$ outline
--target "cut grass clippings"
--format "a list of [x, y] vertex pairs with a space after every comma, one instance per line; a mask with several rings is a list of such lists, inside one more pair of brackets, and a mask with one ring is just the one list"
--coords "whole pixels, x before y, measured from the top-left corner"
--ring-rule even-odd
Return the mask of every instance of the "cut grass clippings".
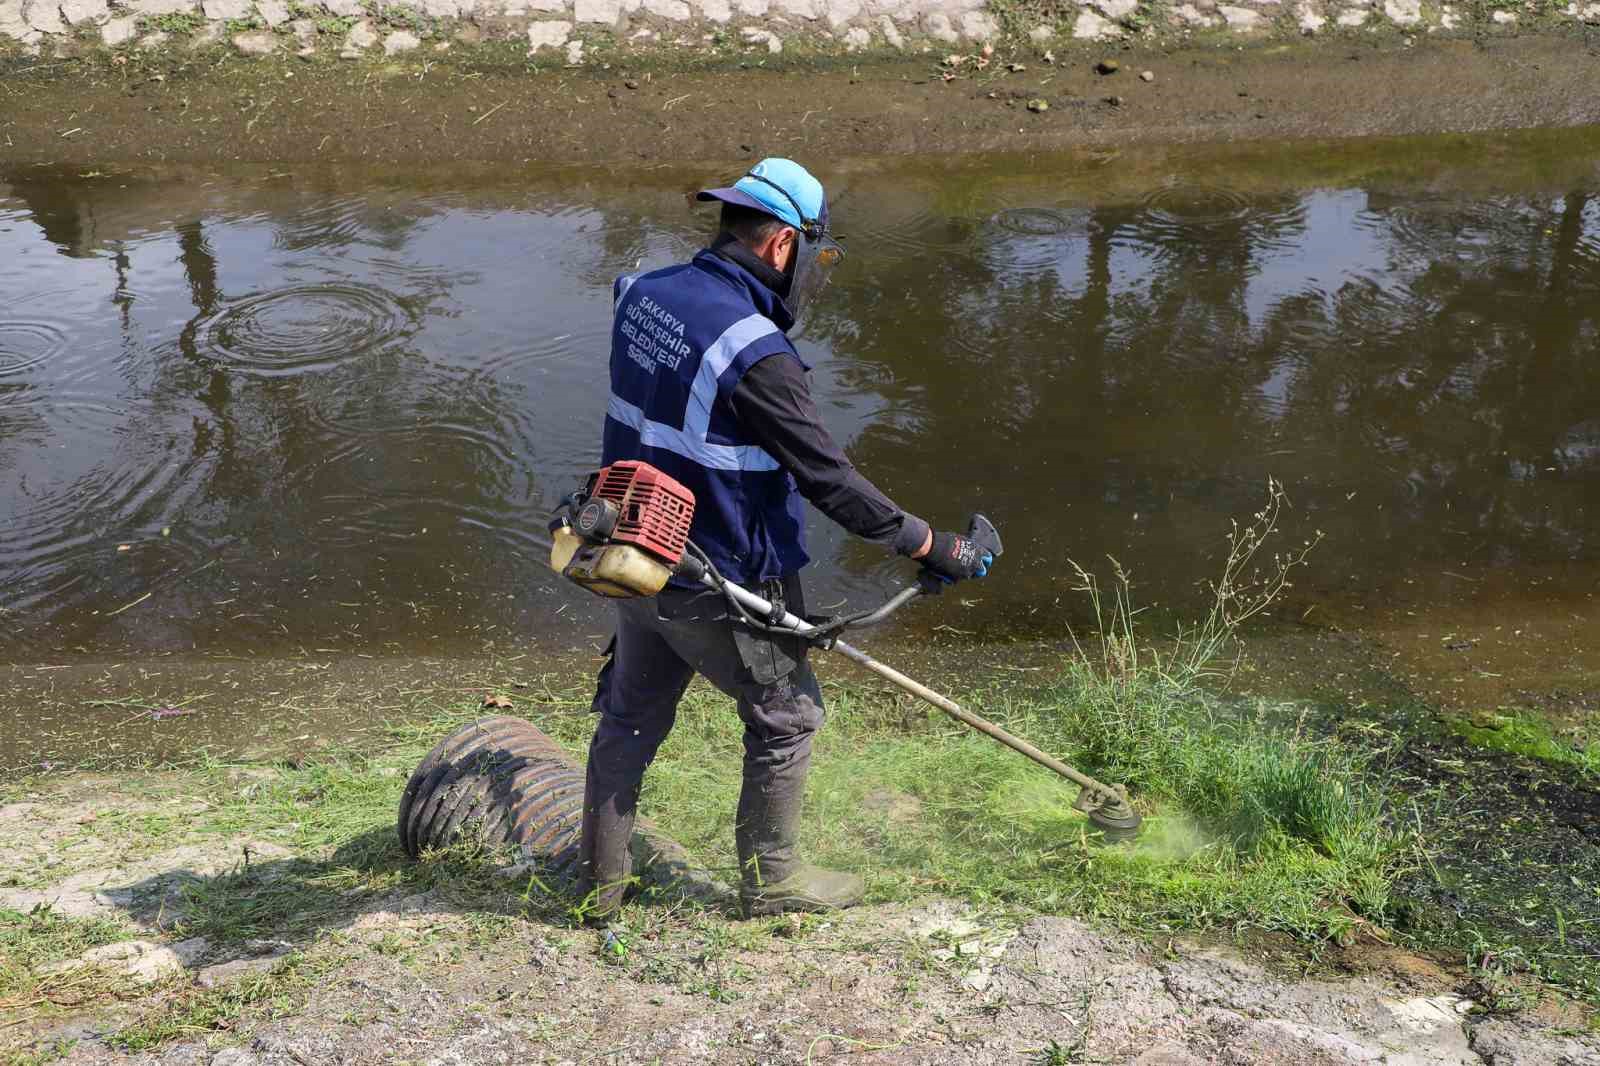
[[[7, 1024], [60, 1008], [71, 1008], [82, 1003], [116, 997], [127, 991], [126, 982], [91, 970], [58, 966], [94, 948], [132, 938], [136, 931], [118, 919], [103, 917], [80, 918], [63, 915], [43, 905], [26, 912], [0, 908], [0, 1033]], [[12, 1062], [0, 1055], [0, 1064], [12, 1066]]]
[[107, 1041], [112, 1047], [133, 1052], [151, 1049], [176, 1039], [199, 1036], [231, 1027], [247, 1013], [260, 1016], [285, 1016], [299, 1007], [299, 998], [326, 968], [309, 965], [302, 955], [290, 955], [267, 972], [257, 973], [213, 989], [187, 986], [134, 1023], [112, 1034]]
[[0, 1008], [17, 997], [31, 993], [38, 988], [38, 971], [52, 964], [77, 957], [89, 949], [132, 938], [136, 933], [124, 923], [112, 918], [79, 918], [64, 916], [44, 906], [26, 913], [0, 908]]

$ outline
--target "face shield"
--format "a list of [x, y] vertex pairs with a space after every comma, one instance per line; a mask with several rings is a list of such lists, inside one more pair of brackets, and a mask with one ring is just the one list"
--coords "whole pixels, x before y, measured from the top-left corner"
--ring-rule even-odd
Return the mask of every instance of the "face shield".
[[790, 271], [790, 286], [785, 302], [799, 329], [807, 310], [812, 307], [827, 285], [835, 269], [844, 257], [844, 248], [823, 230], [815, 238], [809, 237], [802, 231], [798, 235]]

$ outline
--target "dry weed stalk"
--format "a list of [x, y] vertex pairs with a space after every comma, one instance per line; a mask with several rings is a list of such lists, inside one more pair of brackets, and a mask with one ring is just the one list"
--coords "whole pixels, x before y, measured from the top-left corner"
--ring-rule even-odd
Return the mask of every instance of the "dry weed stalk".
[[[1099, 656], [1091, 656], [1074, 633], [1070, 633], [1078, 660], [1113, 697], [1129, 698], [1141, 680], [1147, 662], [1154, 679], [1164, 682], [1177, 692], [1187, 691], [1203, 679], [1230, 676], [1237, 662], [1239, 627], [1268, 609], [1291, 586], [1292, 571], [1303, 565], [1324, 534], [1319, 530], [1295, 548], [1272, 551], [1270, 562], [1260, 558], [1270, 539], [1280, 535], [1279, 524], [1288, 501], [1282, 484], [1269, 476], [1266, 502], [1245, 526], [1233, 519], [1226, 538], [1229, 548], [1220, 579], [1210, 583], [1211, 600], [1206, 619], [1198, 625], [1180, 626], [1165, 656], [1153, 647], [1142, 653], [1134, 634], [1134, 617], [1144, 609], [1132, 606], [1131, 576], [1115, 557], [1107, 556], [1113, 568], [1114, 590], [1108, 610], [1097, 577], [1070, 559], [1077, 580], [1072, 590], [1085, 593], [1090, 602], [1100, 640]], [[1227, 651], [1232, 653], [1224, 663], [1218, 663]]]

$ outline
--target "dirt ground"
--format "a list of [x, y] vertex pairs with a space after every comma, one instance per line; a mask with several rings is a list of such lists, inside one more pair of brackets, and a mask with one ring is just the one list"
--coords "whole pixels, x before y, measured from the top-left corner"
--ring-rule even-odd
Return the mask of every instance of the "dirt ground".
[[[1116, 45], [1063, 47], [1052, 63], [1037, 54], [997, 55], [987, 68], [944, 80], [938, 54], [804, 70], [559, 69], [533, 73], [505, 62], [478, 62], [470, 49], [423, 61], [384, 64], [261, 60], [177, 51], [113, 60], [97, 57], [38, 65], [22, 60], [0, 76], [0, 164], [257, 161], [286, 166], [306, 162], [426, 165], [468, 160], [514, 163], [625, 163], [642, 166], [779, 154], [848, 156], [1050, 150], [1084, 146], [1461, 132], [1600, 123], [1600, 34], [1579, 29], [1567, 35], [1418, 40], [1387, 34], [1293, 45], [1142, 51]], [[1123, 69], [1107, 77], [1094, 72], [1097, 57], [1118, 55]]]
[[[453, 876], [420, 893], [414, 883], [378, 893], [339, 891], [331, 918], [275, 939], [251, 939], [240, 926], [211, 922], [204, 937], [184, 928], [188, 907], [218, 885], [241, 897], [296, 885], [309, 909], [330, 893], [328, 855], [298, 854], [267, 838], [170, 835], [157, 843], [148, 826], [203, 815], [205, 804], [168, 775], [58, 778], [0, 806], [0, 852], [12, 858], [0, 906], [25, 912], [44, 902], [77, 919], [113, 918], [132, 936], [37, 968], [24, 993], [0, 1000], [0, 1044], [20, 1061], [300, 1066], [372, 1063], [1132, 1063], [1153, 1066], [1223, 1063], [1583, 1066], [1600, 1063], [1600, 1040], [1579, 1034], [1580, 1017], [1546, 1005], [1514, 1015], [1484, 1009], [1472, 984], [1446, 966], [1374, 942], [1334, 949], [1310, 977], [1275, 958], [1177, 937], [1145, 943], [1077, 922], [933, 899], [817, 917], [734, 922], [721, 909], [663, 902], [632, 908], [620, 927], [595, 931], [519, 903], [522, 874]], [[241, 771], [239, 787], [274, 770]], [[367, 844], [393, 852], [392, 838]]]

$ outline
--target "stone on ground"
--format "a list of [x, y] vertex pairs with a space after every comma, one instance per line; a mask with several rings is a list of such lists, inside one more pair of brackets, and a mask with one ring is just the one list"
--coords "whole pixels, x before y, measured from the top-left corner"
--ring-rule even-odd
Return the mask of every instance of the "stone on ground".
[[1121, 35], [1122, 31], [1118, 25], [1089, 9], [1082, 9], [1079, 13], [1073, 28], [1072, 36], [1076, 39], [1089, 40], [1102, 39]]
[[58, 34], [65, 33], [68, 27], [62, 16], [59, 6], [52, 0], [24, 0], [22, 11], [27, 25], [37, 32], [48, 34]]
[[250, 16], [254, 7], [253, 0], [203, 0], [202, 12], [208, 19], [219, 20], [241, 20]]
[[111, 13], [106, 0], [61, 0], [60, 9], [63, 20], [70, 25], [75, 26], [86, 24], [101, 24], [109, 20]]
[[1229, 27], [1238, 30], [1250, 30], [1258, 28], [1263, 24], [1264, 20], [1260, 13], [1248, 8], [1229, 5], [1219, 5], [1217, 9]]
[[1394, 22], [1402, 26], [1413, 26], [1419, 24], [1422, 20], [1420, 0], [1384, 0], [1383, 10], [1385, 15]]
[[278, 44], [277, 35], [265, 30], [253, 30], [234, 35], [231, 40], [235, 49], [243, 55], [257, 56], [268, 55], [276, 51]]
[[348, 32], [344, 46], [340, 53], [342, 58], [359, 58], [379, 42], [379, 38], [372, 24], [364, 19], [354, 24]]
[[623, 12], [623, 0], [575, 0], [573, 8], [574, 21], [581, 23], [595, 23], [607, 25], [614, 25], [620, 22]]
[[749, 27], [742, 31], [742, 38], [747, 44], [760, 45], [765, 45], [770, 54], [779, 54], [782, 50], [782, 43], [778, 36], [770, 31]]
[[417, 35], [406, 30], [399, 30], [386, 35], [383, 44], [385, 55], [392, 56], [416, 50], [421, 44], [421, 40]]
[[573, 23], [562, 21], [540, 21], [530, 24], [528, 31], [529, 51], [533, 53], [545, 48], [560, 48], [566, 44], [573, 29]]
[[194, 0], [128, 0], [120, 6], [135, 15], [153, 16], [194, 13], [196, 5]]
[[952, 44], [958, 42], [960, 38], [948, 15], [940, 11], [936, 11], [924, 16], [923, 25], [925, 33], [943, 42]]
[[77, 958], [43, 968], [40, 973], [47, 975], [90, 969], [125, 977], [139, 984], [151, 984], [191, 968], [209, 951], [209, 944], [205, 939], [196, 937], [166, 946], [149, 940], [132, 940], [113, 943], [89, 950]]
[[1093, 6], [1099, 13], [1112, 20], [1118, 21], [1129, 18], [1137, 9], [1140, 0], [1095, 0]]
[[125, 44], [134, 39], [138, 32], [138, 18], [131, 16], [125, 16], [111, 19], [101, 27], [101, 35], [102, 43], [110, 47], [118, 47]]

